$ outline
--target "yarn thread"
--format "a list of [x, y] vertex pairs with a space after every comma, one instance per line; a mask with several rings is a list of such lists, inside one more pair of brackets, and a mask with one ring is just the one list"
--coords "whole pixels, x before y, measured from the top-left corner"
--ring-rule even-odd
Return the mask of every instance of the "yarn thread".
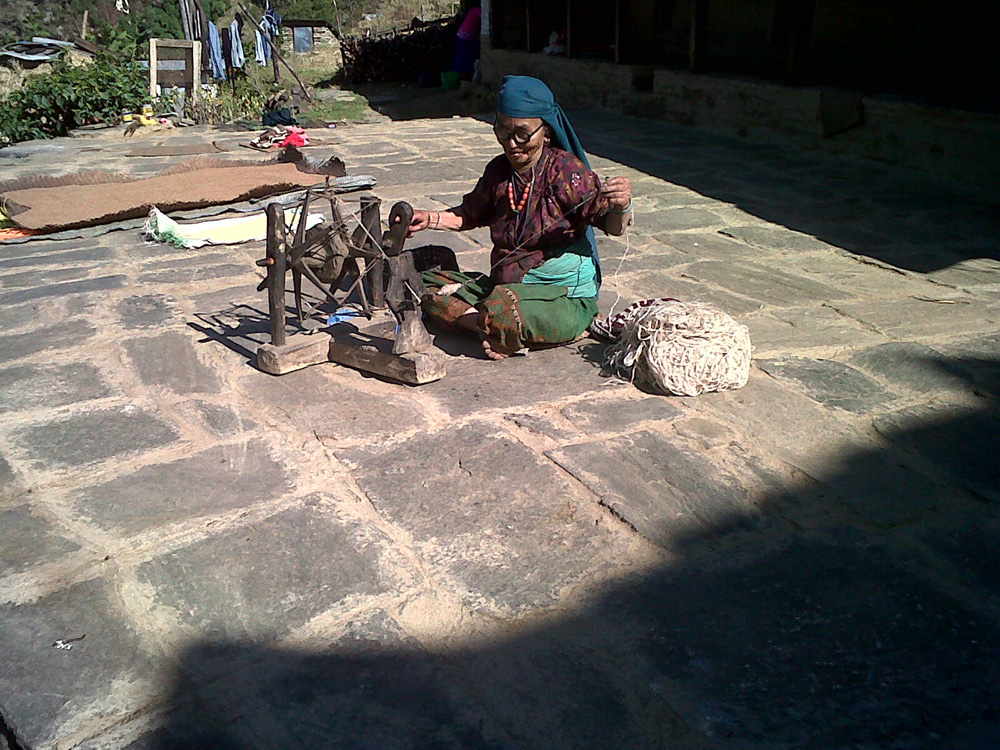
[[704, 303], [661, 299], [633, 305], [619, 313], [625, 319], [617, 342], [608, 348], [604, 366], [631, 382], [645, 384], [658, 391], [670, 395], [693, 396], [708, 392], [734, 390], [743, 387], [748, 380], [752, 354], [749, 330], [720, 309]]

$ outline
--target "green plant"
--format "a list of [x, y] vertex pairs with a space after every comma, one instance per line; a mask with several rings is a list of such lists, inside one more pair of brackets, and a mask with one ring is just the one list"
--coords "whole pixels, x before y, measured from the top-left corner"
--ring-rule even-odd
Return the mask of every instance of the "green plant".
[[20, 90], [13, 92], [0, 102], [0, 145], [36, 138], [47, 138], [65, 135], [73, 128], [90, 123], [115, 121], [122, 110], [137, 111], [148, 96], [145, 72], [132, 62], [123, 62], [110, 56], [99, 56], [90, 65], [72, 66], [64, 62], [57, 63], [49, 75], [31, 77]]
[[200, 101], [193, 105], [186, 105], [192, 117], [202, 124], [218, 124], [239, 121], [248, 121], [259, 125], [268, 98], [271, 92], [251, 77], [241, 77], [235, 81], [221, 82], [201, 92]]

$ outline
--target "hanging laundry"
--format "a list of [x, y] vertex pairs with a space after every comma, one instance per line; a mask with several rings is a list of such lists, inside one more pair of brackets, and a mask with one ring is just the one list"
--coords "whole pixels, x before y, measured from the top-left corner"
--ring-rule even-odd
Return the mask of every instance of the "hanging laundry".
[[260, 31], [255, 30], [255, 42], [254, 46], [255, 56], [255, 61], [261, 66], [266, 66], [268, 59], [268, 46], [260, 32]]
[[231, 29], [227, 27], [220, 28], [223, 62], [225, 66], [227, 74], [232, 74], [233, 70], [232, 65], [232, 40]]
[[225, 66], [223, 59], [221, 38], [218, 29], [214, 23], [210, 21], [208, 23], [208, 39], [207, 43], [209, 60], [213, 78], [226, 81]]
[[[269, 38], [274, 39], [280, 38], [280, 32], [281, 16], [271, 8], [267, 7], [261, 21], [261, 29]], [[268, 61], [272, 56], [272, 50], [270, 45], [265, 45], [265, 56]]]
[[238, 13], [230, 26], [230, 31], [232, 47], [230, 61], [233, 68], [243, 68], [246, 60], [241, 37], [242, 21]]

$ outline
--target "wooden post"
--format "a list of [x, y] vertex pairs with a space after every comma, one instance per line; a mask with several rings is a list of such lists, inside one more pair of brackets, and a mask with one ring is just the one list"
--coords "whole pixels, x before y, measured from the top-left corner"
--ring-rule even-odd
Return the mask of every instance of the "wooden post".
[[149, 44], [149, 93], [151, 98], [156, 98], [156, 86], [158, 66], [156, 39], [150, 37]]
[[193, 103], [200, 101], [201, 74], [202, 54], [202, 45], [200, 41], [193, 41], [192, 60], [192, 88], [190, 94], [190, 101]]
[[88, 28], [89, 10], [85, 9], [83, 13], [83, 18], [81, 28], [81, 39], [86, 41], [87, 37]]
[[615, 43], [614, 61], [617, 65], [621, 63], [621, 51], [620, 46], [622, 38], [622, 34], [620, 33], [621, 17], [621, 4], [620, 0], [615, 0], [615, 30], [614, 35]]
[[802, 83], [808, 78], [810, 48], [815, 23], [816, 5], [816, 0], [796, 0], [793, 4], [793, 13], [786, 74], [787, 81], [791, 83]]
[[271, 344], [276, 347], [284, 346], [286, 340], [285, 321], [285, 284], [286, 262], [286, 231], [283, 208], [279, 203], [271, 203], [266, 207], [267, 225], [266, 254], [268, 263], [267, 270], [267, 282], [270, 324]]
[[380, 248], [378, 243], [381, 237], [380, 199], [374, 196], [361, 196], [360, 221], [364, 228], [358, 227], [352, 239], [356, 246], [365, 248], [373, 256], [371, 262], [375, 264], [368, 277], [373, 306], [377, 308], [385, 307], [385, 283], [386, 263], [379, 252]]
[[275, 52], [280, 41], [280, 36], [266, 35], [271, 44], [272, 54], [272, 61], [274, 80], [275, 84], [279, 84], [280, 80], [280, 73], [277, 56]]
[[571, 2], [566, 2], [566, 24], [567, 36], [566, 45], [567, 49], [566, 54], [567, 58], [571, 58], [573, 55], [573, 36]]
[[707, 64], [709, 8], [710, 0], [694, 0], [694, 6], [692, 12], [690, 41], [689, 70], [695, 73], [704, 72]]

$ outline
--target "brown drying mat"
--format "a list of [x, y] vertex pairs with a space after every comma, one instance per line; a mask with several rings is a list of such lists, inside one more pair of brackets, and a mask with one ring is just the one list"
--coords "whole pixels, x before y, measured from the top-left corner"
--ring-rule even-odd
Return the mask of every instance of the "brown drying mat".
[[[149, 178], [141, 178], [131, 174], [108, 170], [91, 170], [82, 172], [71, 172], [63, 174], [51, 175], [30, 174], [0, 182], [0, 196], [30, 188], [54, 187], [68, 185], [90, 185], [106, 183], [127, 183]], [[205, 169], [256, 166], [280, 163], [280, 151], [265, 159], [246, 158], [241, 154], [243, 158], [199, 156], [179, 162], [155, 173], [154, 177]]]
[[230, 150], [214, 140], [210, 143], [195, 143], [171, 145], [156, 145], [137, 147], [125, 154], [130, 157], [148, 157], [183, 156], [224, 152]]
[[0, 197], [8, 216], [20, 227], [45, 232], [91, 226], [144, 217], [152, 204], [166, 212], [230, 203], [267, 196], [311, 186], [319, 181], [316, 175], [303, 174], [291, 163], [248, 166], [244, 165], [230, 166], [215, 160], [210, 167], [173, 169], [150, 178], [128, 182], [109, 182], [30, 188], [5, 192]]

